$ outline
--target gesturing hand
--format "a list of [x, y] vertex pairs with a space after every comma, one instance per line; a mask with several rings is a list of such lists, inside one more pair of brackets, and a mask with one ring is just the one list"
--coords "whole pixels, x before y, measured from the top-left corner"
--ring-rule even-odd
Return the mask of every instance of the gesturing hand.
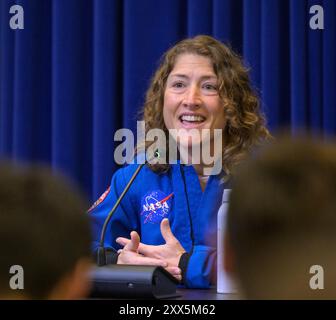
[[119, 254], [117, 264], [122, 264], [151, 265], [155, 265], [159, 266], [166, 267], [168, 266], [167, 262], [166, 262], [162, 260], [148, 257], [144, 257], [144, 256], [138, 253], [138, 249], [140, 242], [140, 238], [137, 232], [133, 231], [130, 233], [131, 240], [128, 240], [128, 243], [124, 246], [123, 250], [119, 250], [118, 252]]
[[[178, 267], [179, 261], [182, 254], [186, 252], [180, 243], [173, 234], [170, 228], [169, 221], [168, 219], [163, 219], [160, 225], [161, 233], [166, 243], [163, 245], [148, 245], [141, 243], [137, 242], [137, 248], [138, 252], [144, 256], [149, 259], [156, 259], [161, 261], [163, 260], [168, 263], [168, 267]], [[125, 248], [130, 245], [133, 246], [134, 241], [131, 235], [131, 240], [121, 237], [117, 238], [116, 242], [123, 246]], [[141, 240], [138, 238], [139, 242]]]
[[[143, 265], [147, 265], [162, 266], [169, 272], [178, 280], [181, 281], [182, 277], [180, 268], [173, 266], [168, 266], [167, 262], [159, 258], [146, 257], [139, 253], [140, 238], [137, 232], [132, 231], [130, 235], [131, 239], [121, 238], [117, 239], [126, 239], [128, 243], [124, 245], [124, 248], [118, 251], [119, 255], [118, 257], [117, 264], [126, 264]], [[118, 240], [117, 242], [121, 244]]]

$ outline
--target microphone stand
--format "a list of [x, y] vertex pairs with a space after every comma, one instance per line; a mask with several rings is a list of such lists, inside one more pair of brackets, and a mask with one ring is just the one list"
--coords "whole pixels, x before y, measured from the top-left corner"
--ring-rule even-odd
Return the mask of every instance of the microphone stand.
[[99, 247], [97, 251], [97, 265], [100, 266], [106, 265], [111, 263], [115, 259], [113, 256], [117, 255], [117, 251], [113, 248], [110, 247], [106, 248], [104, 246], [105, 236], [107, 227], [114, 213], [127, 192], [138, 174], [145, 164], [145, 163], [141, 164], [140, 164], [134, 173], [120, 196], [106, 218], [101, 232], [100, 242]]
[[[108, 297], [129, 298], [133, 297], [142, 298], [172, 298], [178, 296], [176, 289], [178, 282], [172, 275], [163, 268], [158, 266], [126, 265], [120, 265], [116, 264], [118, 255], [116, 250], [111, 247], [105, 247], [104, 244], [107, 227], [114, 213], [140, 171], [147, 162], [139, 165], [129, 181], [118, 199], [106, 218], [101, 232], [100, 243], [97, 252], [97, 262], [98, 268], [95, 268], [91, 274], [91, 278], [93, 283], [91, 297]], [[159, 158], [161, 154], [156, 149], [154, 157]]]

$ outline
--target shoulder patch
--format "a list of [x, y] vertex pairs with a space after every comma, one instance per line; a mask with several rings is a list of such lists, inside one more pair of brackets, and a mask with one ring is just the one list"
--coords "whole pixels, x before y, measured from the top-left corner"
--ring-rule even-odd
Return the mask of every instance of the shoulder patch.
[[167, 195], [160, 190], [149, 191], [142, 199], [141, 204], [141, 217], [144, 223], [148, 223], [157, 224], [161, 222], [163, 218], [165, 218], [169, 213], [171, 206], [172, 199], [173, 193]]
[[108, 195], [110, 191], [111, 187], [109, 187], [99, 198], [95, 203], [94, 201], [94, 203], [87, 212], [89, 213], [90, 212], [94, 209], [105, 200]]

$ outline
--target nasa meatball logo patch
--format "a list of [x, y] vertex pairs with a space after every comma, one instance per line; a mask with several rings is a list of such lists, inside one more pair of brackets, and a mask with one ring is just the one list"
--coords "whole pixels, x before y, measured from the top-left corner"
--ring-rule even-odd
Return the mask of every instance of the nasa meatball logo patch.
[[171, 207], [171, 203], [173, 195], [173, 193], [167, 195], [160, 190], [156, 190], [148, 193], [142, 198], [141, 205], [142, 210], [140, 215], [145, 223], [157, 224], [161, 222], [163, 218], [167, 217]]

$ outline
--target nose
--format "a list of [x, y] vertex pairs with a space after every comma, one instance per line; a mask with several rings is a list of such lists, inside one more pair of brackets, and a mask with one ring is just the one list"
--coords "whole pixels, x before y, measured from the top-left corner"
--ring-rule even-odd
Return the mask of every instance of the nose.
[[187, 89], [189, 90], [186, 90], [184, 98], [183, 103], [184, 106], [190, 108], [198, 108], [201, 104], [201, 98], [198, 86], [196, 85], [192, 85]]

